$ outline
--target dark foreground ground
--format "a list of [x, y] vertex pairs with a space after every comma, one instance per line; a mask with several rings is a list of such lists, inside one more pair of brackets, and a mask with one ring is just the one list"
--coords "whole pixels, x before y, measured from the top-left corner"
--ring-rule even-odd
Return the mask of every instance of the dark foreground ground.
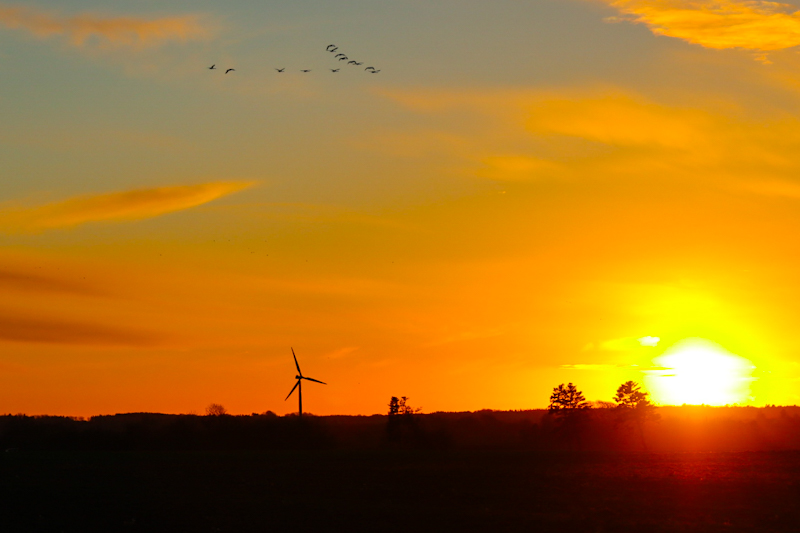
[[800, 452], [681, 454], [628, 454], [465, 451], [380, 451], [228, 452], [8, 452], [0, 453], [0, 529], [3, 533], [152, 531], [175, 532], [323, 531], [368, 532], [482, 531], [681, 532], [800, 531]]

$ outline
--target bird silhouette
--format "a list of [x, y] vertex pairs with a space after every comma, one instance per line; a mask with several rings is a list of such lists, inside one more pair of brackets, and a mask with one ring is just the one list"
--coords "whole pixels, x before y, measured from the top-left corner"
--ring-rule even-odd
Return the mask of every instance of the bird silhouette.
[[380, 70], [373, 70], [369, 73], [375, 74], [380, 72]]
[[363, 62], [355, 62], [354, 64], [357, 66], [363, 65]]
[[227, 69], [225, 73], [226, 74], [232, 71], [235, 71], [235, 69], [231, 68], [229, 69]]
[[303, 69], [305, 70], [301, 70], [301, 72], [307, 73], [311, 71], [311, 69]]
[[371, 66], [370, 67], [366, 67], [365, 70], [375, 70], [375, 68]]
[[336, 52], [338, 49], [338, 47], [335, 47], [328, 50], [330, 52]]
[[339, 58], [339, 61], [344, 61], [348, 60], [348, 57], [346, 56], [344, 56]]
[[348, 61], [348, 65], [352, 64], [353, 65], [357, 65], [358, 63], [354, 60], [350, 60], [352, 61]]
[[341, 53], [337, 54], [333, 57], [337, 57], [337, 58], [341, 56], [345, 56], [345, 54]]
[[333, 44], [331, 44], [326, 47], [327, 52], [328, 50], [329, 52], [332, 48], [336, 48], [337, 47]]
[[276, 68], [275, 70], [280, 73], [284, 72], [285, 71], [285, 67], [283, 68], [279, 68], [281, 69]]
[[340, 69], [329, 69], [330, 71], [336, 73], [334, 72], [339, 72]]
[[211, 70], [217, 69], [215, 67], [215, 64], [214, 64], [210, 67], [207, 68]]

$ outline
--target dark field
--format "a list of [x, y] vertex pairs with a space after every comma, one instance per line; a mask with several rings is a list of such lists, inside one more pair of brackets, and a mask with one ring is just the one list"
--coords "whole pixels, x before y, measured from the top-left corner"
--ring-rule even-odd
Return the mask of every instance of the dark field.
[[312, 531], [374, 532], [475, 531], [687, 532], [800, 531], [800, 452], [674, 454], [500, 451], [429, 451], [413, 450], [331, 451], [289, 452], [85, 452], [13, 451], [0, 454], [0, 532], [160, 531], [181, 532]]

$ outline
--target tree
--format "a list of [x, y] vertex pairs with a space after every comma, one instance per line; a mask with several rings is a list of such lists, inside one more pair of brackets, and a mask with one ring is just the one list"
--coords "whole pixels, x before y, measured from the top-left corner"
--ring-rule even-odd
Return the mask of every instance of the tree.
[[549, 412], [560, 417], [569, 416], [577, 414], [591, 408], [591, 404], [587, 402], [582, 392], [578, 390], [576, 386], [570, 382], [565, 386], [563, 383], [554, 388], [550, 397]]
[[655, 412], [656, 406], [649, 400], [649, 392], [643, 391], [638, 383], [631, 381], [627, 381], [618, 387], [616, 395], [613, 399], [617, 405], [616, 408], [619, 416], [618, 420], [622, 423], [633, 423], [638, 429], [643, 448], [647, 451], [647, 446], [644, 437], [643, 427], [646, 422], [658, 420], [661, 417]]
[[401, 416], [409, 417], [421, 411], [421, 408], [413, 408], [408, 402], [409, 398], [404, 396], [398, 399], [399, 398], [393, 396], [390, 400], [388, 416], [390, 417]]
[[422, 408], [413, 408], [409, 402], [409, 398], [404, 396], [399, 398], [392, 396], [390, 400], [387, 425], [387, 432], [391, 441], [401, 441], [406, 440], [416, 433], [416, 421], [413, 415], [420, 412]]
[[222, 416], [227, 414], [227, 411], [223, 405], [215, 403], [210, 403], [206, 408], [206, 415], [211, 416]]
[[399, 398], [392, 396], [390, 400], [388, 416], [391, 418], [392, 417], [399, 415], [400, 410], [399, 407]]
[[567, 446], [572, 447], [582, 448], [582, 435], [586, 428], [587, 417], [582, 415], [588, 414], [591, 405], [573, 383], [568, 383], [565, 387], [563, 383], [554, 388], [550, 397], [549, 412], [558, 419], [557, 431]]
[[651, 405], [648, 397], [649, 393], [641, 390], [641, 386], [637, 383], [633, 381], [628, 381], [619, 386], [616, 392], [616, 395], [613, 399], [619, 408], [635, 408], [640, 405]]

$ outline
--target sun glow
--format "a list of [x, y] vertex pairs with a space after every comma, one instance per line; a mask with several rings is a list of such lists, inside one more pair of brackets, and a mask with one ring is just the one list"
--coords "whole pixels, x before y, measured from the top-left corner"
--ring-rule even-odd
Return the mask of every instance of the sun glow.
[[752, 374], [755, 368], [749, 360], [730, 353], [716, 343], [703, 339], [685, 339], [675, 344], [653, 361], [657, 368], [648, 371], [645, 380], [657, 403], [674, 405], [687, 404], [724, 405], [749, 402], [750, 398], [750, 385], [753, 380]]

